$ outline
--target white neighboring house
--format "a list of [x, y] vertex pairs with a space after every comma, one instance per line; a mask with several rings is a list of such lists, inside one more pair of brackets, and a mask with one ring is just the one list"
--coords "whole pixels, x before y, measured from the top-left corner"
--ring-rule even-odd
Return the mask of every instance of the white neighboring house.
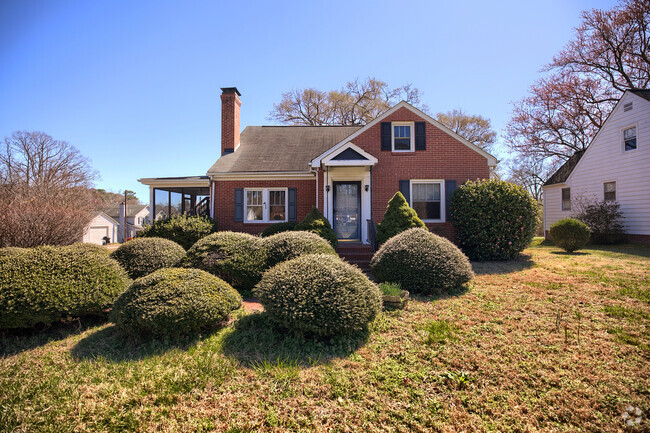
[[619, 201], [625, 229], [631, 242], [650, 243], [650, 90], [634, 89], [625, 92], [588, 147], [572, 156], [543, 186], [544, 218], [544, 230], [547, 238], [550, 226], [560, 219], [571, 216], [578, 210], [576, 205], [582, 200], [591, 201], [614, 200]]
[[[111, 243], [120, 243], [124, 242], [124, 226], [125, 222], [124, 209], [124, 204], [117, 206], [113, 206], [97, 212], [95, 216], [91, 221], [88, 227], [85, 228], [82, 242], [87, 243], [94, 243], [100, 245], [104, 244], [104, 236], [108, 236]], [[145, 222], [149, 217], [149, 205], [127, 205], [126, 220], [127, 238], [133, 237], [142, 229]]]

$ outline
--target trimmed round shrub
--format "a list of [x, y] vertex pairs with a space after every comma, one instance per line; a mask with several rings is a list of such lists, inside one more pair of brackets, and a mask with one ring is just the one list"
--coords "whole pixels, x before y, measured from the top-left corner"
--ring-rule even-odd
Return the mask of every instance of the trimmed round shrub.
[[264, 229], [261, 233], [261, 237], [268, 237], [278, 233], [284, 232], [291, 231], [295, 230], [296, 222], [290, 221], [292, 222], [275, 223], [270, 225]]
[[129, 241], [123, 244], [112, 253], [112, 257], [118, 261], [133, 279], [144, 276], [162, 268], [177, 267], [186, 254], [185, 249], [177, 243], [167, 239], [150, 237], [152, 238], [137, 238]]
[[377, 282], [386, 282], [399, 283], [403, 289], [416, 293], [427, 294], [439, 294], [451, 291], [470, 281], [474, 275], [468, 258], [450, 241], [421, 228], [413, 228], [394, 236], [381, 246], [371, 261], [372, 272]]
[[5, 248], [0, 248], [0, 256], [6, 256], [15, 254], [19, 254], [28, 251], [28, 249], [19, 247], [3, 247]]
[[196, 269], [174, 268], [165, 268], [138, 279], [118, 298], [113, 307], [110, 317], [122, 334], [136, 338], [157, 337], [176, 337], [186, 335], [194, 335], [204, 330], [214, 328], [225, 319], [234, 310], [240, 307], [242, 300], [239, 294], [227, 283], [221, 279], [206, 272]]
[[296, 257], [309, 254], [326, 254], [335, 255], [336, 253], [329, 242], [316, 234], [311, 232], [301, 231], [294, 231], [290, 232], [284, 232], [262, 239], [261, 243], [261, 247], [264, 251], [265, 259], [263, 270], [269, 269], [279, 263], [296, 258]]
[[410, 207], [404, 196], [401, 192], [397, 192], [391, 199], [388, 204], [387, 209], [384, 215], [382, 222], [377, 225], [377, 233], [376, 238], [378, 244], [382, 244], [395, 235], [411, 228], [420, 227], [425, 227], [424, 223], [417, 215], [414, 209]]
[[183, 266], [201, 269], [221, 278], [239, 290], [250, 290], [260, 280], [265, 260], [264, 250], [260, 248], [260, 238], [246, 233], [224, 231], [212, 234], [198, 241], [188, 252], [183, 262]]
[[457, 241], [464, 253], [472, 260], [509, 260], [514, 258], [530, 244], [538, 224], [537, 212], [538, 208], [535, 200], [523, 187], [503, 181], [489, 180], [470, 181], [462, 185], [452, 194], [450, 206], [452, 222], [456, 230]]
[[130, 284], [130, 280], [119, 264], [103, 251], [77, 245], [62, 247], [54, 247], [46, 246], [0, 254], [0, 329], [26, 328], [41, 324], [49, 324], [63, 318], [104, 313]]
[[318, 209], [314, 207], [306, 216], [304, 219], [295, 226], [294, 230], [312, 232], [326, 240], [331, 244], [333, 248], [337, 248], [338, 242], [336, 235], [329, 222]]
[[550, 226], [550, 235], [555, 245], [563, 249], [568, 252], [572, 252], [580, 249], [586, 245], [590, 236], [590, 229], [586, 224], [576, 219], [570, 218], [563, 218]]
[[147, 225], [138, 233], [137, 237], [158, 237], [167, 239], [176, 242], [186, 250], [190, 248], [200, 239], [208, 235], [217, 231], [217, 222], [209, 217], [197, 216], [188, 216], [184, 214], [157, 220], [152, 223]]
[[381, 310], [382, 297], [378, 287], [367, 278], [358, 268], [344, 262], [334, 255], [319, 254], [302, 256], [279, 264], [266, 272], [254, 291], [272, 320], [282, 326], [293, 330], [321, 335], [345, 334], [365, 329]]

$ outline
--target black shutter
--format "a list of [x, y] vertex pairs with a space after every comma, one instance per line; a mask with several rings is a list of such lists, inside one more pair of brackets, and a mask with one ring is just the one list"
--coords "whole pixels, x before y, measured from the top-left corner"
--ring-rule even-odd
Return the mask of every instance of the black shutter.
[[405, 198], [408, 204], [410, 205], [410, 180], [400, 180], [399, 183], [399, 189], [402, 194]]
[[243, 221], [244, 209], [243, 210], [244, 200], [244, 192], [243, 188], [236, 188], [234, 191], [235, 196], [234, 197], [234, 221], [239, 222]]
[[288, 188], [288, 221], [297, 221], [297, 192], [296, 188]]
[[390, 122], [381, 122], [381, 151], [391, 151], [392, 146], [391, 141], [392, 141], [391, 124]]
[[445, 183], [445, 200], [446, 220], [449, 221], [450, 219], [450, 202], [451, 196], [455, 190], [456, 188], [456, 180], [446, 180]]
[[426, 122], [415, 122], [415, 150], [426, 150]]

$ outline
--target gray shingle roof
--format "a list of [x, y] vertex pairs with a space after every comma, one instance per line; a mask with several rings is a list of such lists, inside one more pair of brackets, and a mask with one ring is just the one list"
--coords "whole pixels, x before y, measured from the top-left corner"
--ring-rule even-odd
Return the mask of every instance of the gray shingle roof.
[[276, 172], [305, 171], [309, 170], [308, 163], [313, 159], [361, 128], [360, 126], [247, 126], [240, 136], [240, 145], [235, 152], [223, 156], [208, 170], [208, 174], [221, 173], [258, 172]]
[[[103, 212], [109, 216], [114, 219], [119, 220], [120, 216], [120, 206], [113, 206], [103, 210]], [[129, 204], [127, 207], [127, 217], [133, 217], [147, 206], [145, 205], [133, 205]]]
[[544, 186], [552, 185], [553, 184], [564, 183], [572, 172], [575, 167], [583, 155], [586, 150], [580, 150], [573, 155], [544, 183]]
[[630, 91], [636, 95], [641, 97], [649, 101], [650, 101], [650, 89], [631, 89]]

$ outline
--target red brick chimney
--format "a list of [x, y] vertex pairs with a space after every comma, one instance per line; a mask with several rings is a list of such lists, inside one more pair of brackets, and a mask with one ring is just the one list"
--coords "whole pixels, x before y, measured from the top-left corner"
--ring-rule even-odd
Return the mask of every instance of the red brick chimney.
[[222, 92], [221, 97], [222, 104], [221, 143], [221, 155], [232, 153], [239, 144], [240, 140], [240, 111], [241, 101], [239, 97], [241, 95], [236, 87], [221, 88]]

